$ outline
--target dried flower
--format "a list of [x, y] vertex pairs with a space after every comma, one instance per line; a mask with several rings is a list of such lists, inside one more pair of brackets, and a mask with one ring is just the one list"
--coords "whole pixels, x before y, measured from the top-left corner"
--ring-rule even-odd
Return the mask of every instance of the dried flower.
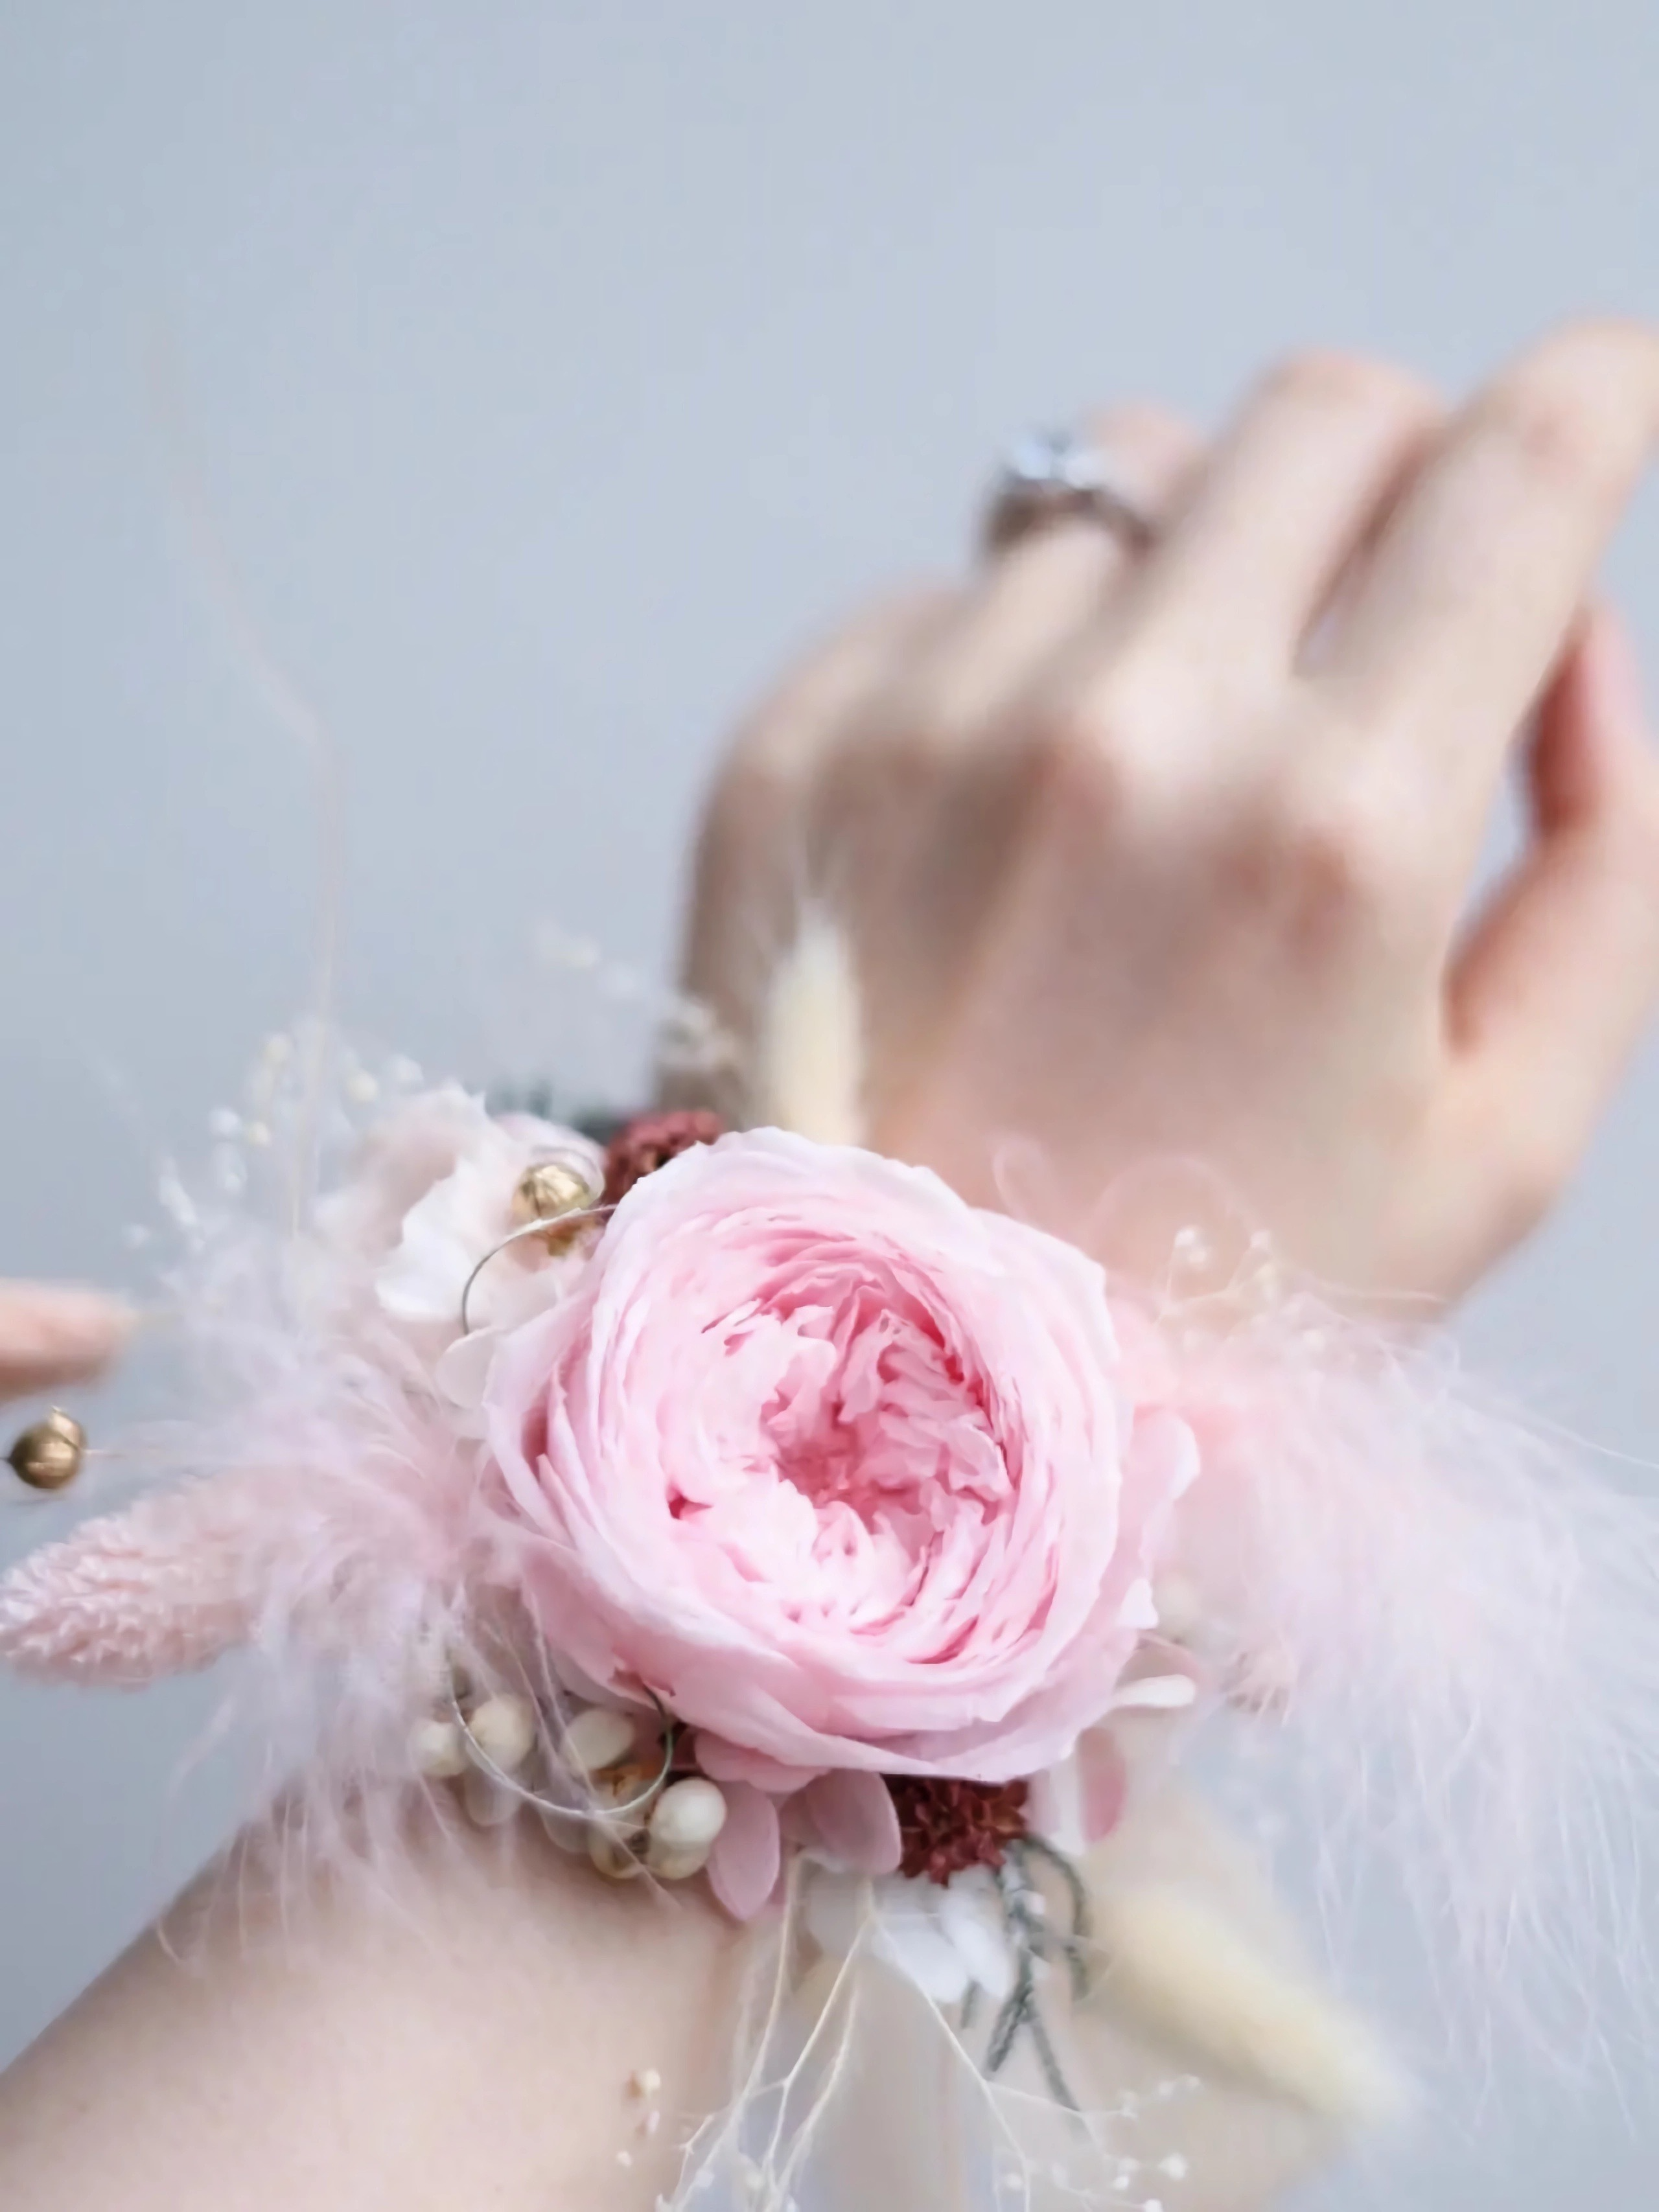
[[624, 1123], [610, 1142], [606, 1154], [603, 1203], [614, 1207], [639, 1182], [694, 1146], [711, 1144], [725, 1133], [720, 1117], [708, 1110], [687, 1109], [642, 1114]]
[[955, 1875], [977, 1864], [994, 1869], [1002, 1864], [1007, 1843], [1027, 1833], [1025, 1810], [1030, 1785], [1024, 1778], [1000, 1784], [985, 1784], [950, 1777], [908, 1775], [888, 1778], [897, 1811], [902, 1843], [902, 1874], [911, 1878], [925, 1877], [943, 1886]]

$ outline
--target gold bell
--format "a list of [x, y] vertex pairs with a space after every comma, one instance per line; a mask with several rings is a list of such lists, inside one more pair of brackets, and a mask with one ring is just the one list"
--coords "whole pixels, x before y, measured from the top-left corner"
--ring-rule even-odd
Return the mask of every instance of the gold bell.
[[561, 1222], [557, 1217], [581, 1213], [594, 1204], [599, 1194], [592, 1181], [570, 1161], [551, 1158], [533, 1163], [523, 1172], [514, 1189], [512, 1209], [514, 1223], [525, 1227], [541, 1221], [550, 1224], [538, 1239], [554, 1255], [570, 1250], [588, 1225], [585, 1221]]
[[31, 1487], [42, 1492], [54, 1492], [66, 1486], [80, 1471], [85, 1454], [86, 1437], [82, 1425], [64, 1411], [57, 1408], [19, 1434], [8, 1455], [9, 1464], [18, 1477]]

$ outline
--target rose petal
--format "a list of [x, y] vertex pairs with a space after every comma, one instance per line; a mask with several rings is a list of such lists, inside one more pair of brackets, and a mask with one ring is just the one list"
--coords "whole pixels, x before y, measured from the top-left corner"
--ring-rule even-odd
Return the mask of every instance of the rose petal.
[[726, 1820], [715, 1843], [708, 1866], [708, 1881], [716, 1898], [735, 1920], [752, 1919], [768, 1902], [777, 1882], [781, 1863], [781, 1832], [776, 1807], [766, 1794], [746, 1783], [722, 1785], [727, 1808]]
[[824, 1775], [809, 1784], [799, 1802], [811, 1820], [824, 1853], [846, 1869], [878, 1877], [897, 1871], [903, 1851], [897, 1812], [890, 1792], [881, 1777], [866, 1771], [843, 1771]]
[[[1172, 1502], [1196, 1464], [1189, 1431], [1163, 1408], [1136, 1402], [1101, 1267], [1056, 1237], [967, 1204], [934, 1176], [872, 1153], [758, 1129], [690, 1150], [628, 1192], [552, 1323], [514, 1328], [491, 1362], [483, 1409], [503, 1519], [520, 1524], [512, 1570], [554, 1653], [620, 1692], [647, 1686], [687, 1725], [731, 1748], [708, 1752], [708, 1771], [778, 1795], [823, 1771], [1022, 1778], [1068, 1757], [1082, 1730], [1097, 1724], [1153, 1613], [1150, 1592]], [[851, 1848], [868, 1856], [878, 1838], [854, 1833]]]

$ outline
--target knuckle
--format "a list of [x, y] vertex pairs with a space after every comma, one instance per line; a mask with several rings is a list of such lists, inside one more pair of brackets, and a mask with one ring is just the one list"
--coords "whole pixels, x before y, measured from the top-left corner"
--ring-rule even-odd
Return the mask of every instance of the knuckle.
[[960, 752], [971, 733], [971, 703], [945, 682], [919, 682], [896, 702], [884, 719], [881, 744], [892, 755], [894, 764], [912, 776], [930, 776], [944, 769]]
[[1376, 917], [1406, 907], [1411, 896], [1406, 842], [1399, 836], [1392, 815], [1364, 792], [1315, 787], [1284, 799], [1267, 848], [1274, 902], [1283, 911], [1295, 934], [1317, 939], [1335, 929], [1346, 933]]
[[796, 781], [775, 756], [762, 747], [738, 744], [727, 757], [708, 790], [702, 815], [701, 835], [704, 848], [720, 851], [746, 842], [771, 825], [794, 801]]
[[1529, 371], [1493, 388], [1484, 406], [1485, 427], [1487, 435], [1509, 452], [1519, 468], [1549, 488], [1577, 488], [1597, 483], [1607, 473], [1610, 459], [1606, 422], [1595, 386], [1552, 364], [1537, 363]]
[[1117, 820], [1144, 816], [1152, 803], [1160, 780], [1157, 764], [1169, 757], [1169, 715], [1159, 686], [1126, 665], [1085, 697], [1054, 703], [1034, 724], [1028, 740], [1037, 776], [1052, 799]]
[[1328, 887], [1334, 895], [1346, 899], [1370, 896], [1386, 872], [1388, 855], [1370, 812], [1348, 794], [1313, 793], [1288, 805], [1280, 825], [1279, 861], [1312, 885]]
[[1170, 720], [1168, 672], [1156, 653], [1136, 652], [1133, 647], [1121, 654], [1083, 706], [1078, 720], [1097, 747], [1124, 757], [1136, 756], [1167, 736]]
[[1553, 480], [1597, 482], [1629, 464], [1650, 434], [1659, 405], [1659, 330], [1632, 321], [1601, 319], [1577, 321], [1555, 330], [1491, 386], [1476, 410], [1520, 451], [1524, 459]]

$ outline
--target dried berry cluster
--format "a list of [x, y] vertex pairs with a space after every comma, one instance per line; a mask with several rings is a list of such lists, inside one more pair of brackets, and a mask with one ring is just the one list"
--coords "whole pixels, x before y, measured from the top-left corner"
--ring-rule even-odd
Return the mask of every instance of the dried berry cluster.
[[712, 1143], [725, 1132], [718, 1115], [701, 1109], [647, 1113], [630, 1119], [612, 1138], [607, 1149], [603, 1204], [617, 1205], [637, 1182], [695, 1145]]
[[1001, 1784], [983, 1784], [957, 1778], [905, 1776], [888, 1778], [898, 1815], [903, 1850], [901, 1870], [908, 1877], [925, 1876], [943, 1886], [955, 1874], [979, 1864], [996, 1869], [1003, 1863], [1006, 1844], [1027, 1833], [1025, 1808], [1030, 1785], [1024, 1779]]

